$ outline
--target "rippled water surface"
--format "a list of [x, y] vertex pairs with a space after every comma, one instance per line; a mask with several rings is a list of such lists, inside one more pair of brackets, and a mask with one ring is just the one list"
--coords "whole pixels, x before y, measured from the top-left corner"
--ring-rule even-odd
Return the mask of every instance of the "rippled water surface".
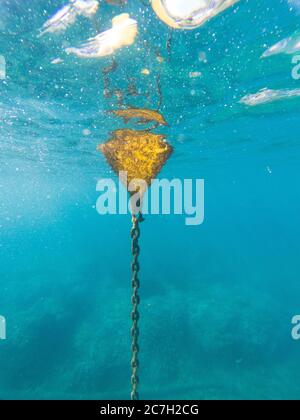
[[[203, 226], [185, 227], [183, 216], [148, 216], [142, 227], [141, 248], [141, 397], [152, 399], [298, 399], [300, 394], [299, 342], [291, 339], [291, 318], [300, 312], [299, 214], [300, 202], [298, 181], [300, 150], [299, 97], [300, 81], [292, 77], [294, 53], [261, 57], [270, 47], [296, 33], [300, 22], [300, 6], [297, 0], [243, 0], [194, 31], [172, 31], [156, 17], [147, 1], [129, 0], [126, 6], [109, 6], [102, 1], [98, 13], [91, 19], [81, 17], [64, 33], [39, 36], [42, 25], [64, 3], [60, 0], [0, 0], [0, 54], [6, 59], [6, 78], [0, 82], [0, 312], [7, 319], [7, 341], [0, 341], [0, 399], [105, 399], [128, 398], [130, 390], [130, 216], [98, 216], [95, 207], [97, 198], [96, 183], [101, 178], [114, 175], [96, 146], [108, 139], [113, 130], [124, 127], [123, 121], [114, 117], [110, 111], [118, 109], [118, 98], [104, 98], [103, 70], [112, 64], [112, 56], [95, 59], [81, 59], [64, 51], [111, 27], [112, 17], [126, 11], [138, 22], [139, 33], [134, 44], [116, 51], [117, 69], [109, 75], [111, 89], [127, 92], [124, 98], [125, 105], [155, 109], [159, 106], [169, 125], [158, 130], [164, 134], [175, 151], [160, 175], [169, 178], [204, 178], [206, 183], [205, 203], [206, 217]], [[263, 89], [272, 90], [276, 100], [258, 102], [256, 94]], [[150, 76], [141, 73], [143, 69], [149, 70]]]

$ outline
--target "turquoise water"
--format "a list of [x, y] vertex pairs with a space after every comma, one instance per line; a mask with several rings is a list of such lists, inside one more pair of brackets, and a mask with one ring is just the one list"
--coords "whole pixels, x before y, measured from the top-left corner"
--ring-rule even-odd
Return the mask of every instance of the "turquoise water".
[[[160, 75], [163, 99], [161, 110], [170, 125], [157, 131], [166, 135], [175, 152], [162, 171], [161, 178], [205, 178], [205, 224], [197, 227], [185, 227], [184, 216], [148, 216], [142, 226], [141, 247], [141, 346], [140, 392], [143, 399], [298, 399], [300, 394], [300, 343], [291, 339], [291, 318], [300, 312], [299, 214], [300, 210], [299, 186], [299, 97], [249, 108], [238, 101], [262, 89], [298, 89], [300, 82], [292, 78], [292, 55], [280, 55], [261, 60], [261, 56], [268, 47], [289, 36], [299, 27], [300, 15], [286, 0], [244, 0], [195, 31], [173, 33], [170, 57], [166, 49], [169, 30], [144, 3], [134, 0], [122, 8], [103, 5], [94, 22], [82, 18], [65, 33], [37, 38], [38, 30], [62, 2], [41, 0], [2, 0], [0, 4], [0, 54], [6, 58], [7, 79], [0, 82], [0, 314], [7, 320], [7, 341], [0, 341], [0, 399], [128, 399], [130, 392], [130, 216], [98, 216], [95, 207], [97, 198], [96, 183], [101, 177], [114, 176], [96, 146], [109, 138], [111, 131], [125, 125], [106, 111], [117, 109], [116, 101], [103, 98], [102, 69], [111, 64], [111, 59], [82, 60], [66, 55], [63, 49], [96, 34], [96, 29], [105, 30], [112, 16], [126, 10], [139, 22], [140, 32], [135, 44], [116, 53], [118, 67], [110, 82], [122, 90], [131, 76], [141, 93], [149, 91], [149, 96], [127, 97], [128, 104], [156, 108], [158, 101], [155, 79]], [[153, 76], [146, 78], [139, 73], [147, 67]], [[201, 77], [189, 78], [190, 72], [201, 72]], [[58, 57], [64, 62], [55, 65], [50, 62]], [[166, 59], [158, 63], [158, 53]]]

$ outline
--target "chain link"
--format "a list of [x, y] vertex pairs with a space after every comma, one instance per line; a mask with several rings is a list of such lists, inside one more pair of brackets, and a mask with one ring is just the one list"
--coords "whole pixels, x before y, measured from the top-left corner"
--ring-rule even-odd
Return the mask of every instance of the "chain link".
[[131, 237], [132, 239], [132, 253], [133, 257], [132, 266], [132, 287], [133, 291], [132, 298], [132, 306], [133, 306], [131, 315], [132, 323], [131, 335], [132, 339], [132, 348], [131, 346], [132, 354], [131, 367], [132, 371], [131, 380], [132, 389], [131, 396], [131, 400], [139, 400], [138, 387], [139, 379], [138, 375], [139, 363], [139, 329], [138, 324], [140, 315], [138, 309], [140, 301], [139, 292], [140, 282], [138, 276], [140, 268], [139, 263], [140, 248], [139, 246], [140, 228], [139, 224], [144, 221], [143, 217], [141, 213], [137, 216], [133, 214], [132, 221]]

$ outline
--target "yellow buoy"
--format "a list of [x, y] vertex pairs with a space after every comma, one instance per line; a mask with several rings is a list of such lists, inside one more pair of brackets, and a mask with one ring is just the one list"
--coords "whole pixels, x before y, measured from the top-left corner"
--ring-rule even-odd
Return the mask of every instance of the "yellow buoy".
[[172, 28], [176, 29], [191, 30], [199, 27], [209, 20], [233, 5], [240, 0], [151, 0], [151, 4], [153, 9], [159, 18], [166, 24]]
[[114, 132], [111, 139], [107, 143], [99, 145], [99, 149], [104, 155], [111, 167], [116, 173], [127, 172], [126, 188], [131, 184], [130, 193], [138, 192], [141, 197], [145, 191], [141, 191], [141, 184], [138, 182], [141, 180], [145, 182], [147, 186], [150, 186], [152, 181], [160, 171], [172, 153], [173, 149], [166, 141], [165, 136], [144, 131], [122, 129]]

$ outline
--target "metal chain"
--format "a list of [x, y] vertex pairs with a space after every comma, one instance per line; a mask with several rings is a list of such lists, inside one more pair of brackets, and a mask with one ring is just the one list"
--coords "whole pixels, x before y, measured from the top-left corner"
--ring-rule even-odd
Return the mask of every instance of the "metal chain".
[[140, 234], [140, 230], [139, 223], [144, 221], [143, 217], [140, 212], [138, 216], [134, 215], [132, 217], [132, 227], [131, 231], [132, 245], [132, 253], [133, 257], [132, 266], [132, 289], [133, 287], [132, 303], [133, 307], [131, 315], [132, 323], [131, 335], [132, 339], [132, 355], [131, 366], [132, 370], [131, 381], [132, 389], [131, 396], [131, 400], [139, 400], [138, 387], [139, 379], [138, 375], [139, 361], [138, 354], [139, 356], [139, 346], [138, 342], [139, 338], [139, 329], [138, 324], [140, 315], [138, 309], [140, 301], [139, 292], [140, 282], [138, 276], [140, 268], [138, 259], [140, 254], [139, 240]]

